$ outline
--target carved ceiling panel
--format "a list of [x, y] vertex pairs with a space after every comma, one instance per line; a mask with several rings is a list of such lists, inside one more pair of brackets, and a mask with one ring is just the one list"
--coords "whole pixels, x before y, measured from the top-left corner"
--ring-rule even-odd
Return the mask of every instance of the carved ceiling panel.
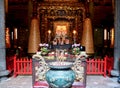
[[67, 4], [63, 3], [52, 3], [54, 4], [48, 3], [43, 3], [45, 4], [41, 3], [39, 4], [38, 5], [38, 10], [37, 8], [38, 15], [42, 14], [49, 17], [49, 18], [53, 17], [51, 18], [60, 18], [58, 17], [65, 18], [73, 18], [71, 17], [80, 16], [83, 20], [85, 17], [85, 8], [84, 4], [80, 3], [78, 3], [80, 4], [76, 3], [74, 5], [70, 3], [65, 3]]

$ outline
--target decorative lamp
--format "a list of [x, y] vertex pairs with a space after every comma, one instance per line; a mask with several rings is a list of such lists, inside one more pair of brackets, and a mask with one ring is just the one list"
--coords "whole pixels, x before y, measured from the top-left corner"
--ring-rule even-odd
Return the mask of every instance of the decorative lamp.
[[83, 29], [82, 42], [81, 41], [82, 46], [85, 46], [85, 50], [87, 54], [94, 54], [94, 48], [93, 39], [92, 26], [90, 18], [87, 18], [84, 20]]

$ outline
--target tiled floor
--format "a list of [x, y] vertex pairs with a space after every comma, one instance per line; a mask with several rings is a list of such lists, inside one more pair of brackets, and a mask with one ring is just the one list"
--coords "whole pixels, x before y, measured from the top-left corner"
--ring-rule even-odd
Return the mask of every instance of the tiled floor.
[[[117, 78], [115, 77], [109, 78], [111, 77], [106, 77], [106, 78], [102, 76], [98, 75], [88, 75], [86, 81], [87, 81], [86, 86], [87, 84], [86, 88], [120, 88], [120, 84], [117, 82]], [[12, 77], [7, 79], [7, 80], [0, 83], [0, 88], [32, 88], [32, 76], [17, 76], [16, 78]]]

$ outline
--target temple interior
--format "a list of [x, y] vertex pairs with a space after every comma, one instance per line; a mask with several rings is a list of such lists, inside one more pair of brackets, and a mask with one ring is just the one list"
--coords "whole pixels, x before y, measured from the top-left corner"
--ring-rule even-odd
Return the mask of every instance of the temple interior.
[[[70, 41], [68, 42], [73, 43], [74, 41], [77, 43], [82, 43], [83, 28], [84, 22], [86, 18], [90, 18], [91, 19], [92, 31], [93, 42], [94, 50], [95, 51], [94, 55], [99, 56], [103, 55], [102, 56], [106, 54], [113, 55], [114, 37], [112, 29], [114, 29], [114, 4], [113, 0], [64, 0], [19, 0], [5, 0], [7, 1], [6, 20], [6, 28], [9, 28], [10, 32], [9, 31], [10, 37], [10, 43], [11, 44], [6, 47], [8, 50], [13, 50], [19, 48], [22, 50], [22, 54], [24, 51], [25, 56], [28, 52], [29, 38], [31, 26], [31, 21], [35, 15], [39, 21], [40, 41], [40, 43], [47, 43], [51, 41], [55, 40], [56, 34], [56, 32], [59, 36], [60, 32], [64, 34], [62, 35], [66, 35], [68, 36]], [[48, 32], [50, 29], [50, 37], [48, 33]], [[15, 28], [16, 30], [18, 32], [15, 32]]]
[[[7, 76], [12, 73], [15, 77], [18, 75], [32, 75], [32, 81], [33, 86], [38, 86], [37, 88], [44, 84], [48, 87], [49, 86], [55, 88], [76, 88], [76, 86], [85, 86], [81, 88], [85, 88], [86, 84], [86, 75], [100, 75], [112, 77], [119, 77], [118, 83], [120, 79], [120, 40], [119, 42], [120, 34], [120, 20], [119, 22], [120, 16], [120, 0], [1, 0], [0, 7], [0, 20], [1, 18], [0, 27], [0, 57], [1, 55], [0, 62], [0, 81], [8, 78]], [[65, 72], [65, 78], [62, 74]], [[59, 70], [64, 70], [62, 72]], [[53, 72], [51, 75], [51, 71]], [[66, 75], [67, 71], [68, 75]], [[71, 78], [69, 77], [71, 74]]]

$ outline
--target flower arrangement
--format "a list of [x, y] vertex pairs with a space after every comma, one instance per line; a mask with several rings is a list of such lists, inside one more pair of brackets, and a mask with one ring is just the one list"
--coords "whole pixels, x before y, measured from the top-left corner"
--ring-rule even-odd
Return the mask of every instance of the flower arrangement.
[[80, 47], [79, 49], [80, 45], [81, 44], [73, 44], [72, 47], [72, 53], [76, 55], [80, 54]]
[[41, 53], [42, 55], [46, 55], [49, 51], [48, 47], [49, 45], [45, 43], [41, 44], [39, 44]]

